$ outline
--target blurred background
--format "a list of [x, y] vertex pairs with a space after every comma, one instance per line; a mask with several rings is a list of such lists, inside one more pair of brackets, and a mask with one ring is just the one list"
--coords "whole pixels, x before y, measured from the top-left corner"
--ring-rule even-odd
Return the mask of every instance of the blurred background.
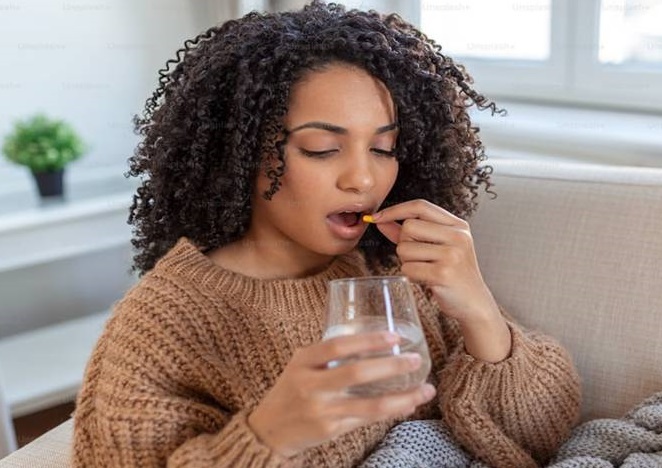
[[[14, 133], [16, 122], [38, 113], [66, 121], [87, 145], [85, 154], [65, 168], [63, 197], [40, 197], [30, 170], [0, 156], [0, 416], [17, 430], [14, 445], [22, 445], [69, 415], [84, 365], [111, 306], [137, 279], [130, 271], [130, 229], [126, 221], [136, 181], [123, 177], [138, 140], [132, 131], [131, 117], [142, 112], [144, 103], [158, 84], [158, 72], [184, 43], [211, 26], [254, 10], [274, 11], [300, 8], [306, 1], [289, 0], [0, 0], [0, 48], [3, 57], [0, 76], [0, 143]], [[472, 111], [490, 158], [536, 158], [579, 161], [620, 166], [662, 167], [662, 0], [355, 0], [339, 2], [351, 7], [398, 13], [440, 44], [443, 52], [466, 66], [480, 92], [508, 111], [507, 117], [493, 116], [487, 111]]]

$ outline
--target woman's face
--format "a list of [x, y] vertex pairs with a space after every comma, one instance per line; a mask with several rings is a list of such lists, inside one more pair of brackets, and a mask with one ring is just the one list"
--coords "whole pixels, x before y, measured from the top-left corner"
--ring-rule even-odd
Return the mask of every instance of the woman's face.
[[396, 144], [397, 132], [394, 104], [385, 85], [361, 69], [341, 64], [331, 64], [321, 71], [310, 72], [292, 87], [288, 112], [283, 122], [289, 134], [285, 150], [285, 174], [280, 178], [282, 185], [270, 201], [264, 199], [261, 194], [270, 187], [270, 181], [262, 173], [258, 178], [254, 200], [252, 222], [249, 231], [254, 241], [271, 242], [273, 247], [293, 249], [293, 253], [333, 256], [349, 251], [356, 246], [367, 227], [359, 215], [376, 211], [394, 185], [398, 171], [398, 163], [391, 153]]

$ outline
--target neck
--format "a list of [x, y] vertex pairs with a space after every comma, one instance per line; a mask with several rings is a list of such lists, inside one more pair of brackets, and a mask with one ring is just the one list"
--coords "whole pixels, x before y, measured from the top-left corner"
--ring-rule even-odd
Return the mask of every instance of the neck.
[[267, 240], [254, 231], [250, 230], [240, 240], [214, 250], [208, 254], [209, 258], [219, 266], [244, 275], [260, 279], [291, 279], [302, 278], [316, 274], [326, 269], [335, 257], [314, 253], [292, 242]]

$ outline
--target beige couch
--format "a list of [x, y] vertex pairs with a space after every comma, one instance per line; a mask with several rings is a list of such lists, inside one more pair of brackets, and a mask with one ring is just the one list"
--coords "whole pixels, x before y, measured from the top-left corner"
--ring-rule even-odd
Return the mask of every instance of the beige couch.
[[[496, 200], [485, 199], [472, 222], [477, 251], [485, 278], [499, 301], [526, 326], [541, 329], [562, 341], [573, 354], [582, 377], [584, 394], [583, 419], [619, 416], [639, 400], [662, 389], [662, 170], [656, 170], [516, 161], [494, 161], [494, 190], [499, 194]], [[71, 420], [0, 462], [0, 467], [65, 467], [70, 445]]]

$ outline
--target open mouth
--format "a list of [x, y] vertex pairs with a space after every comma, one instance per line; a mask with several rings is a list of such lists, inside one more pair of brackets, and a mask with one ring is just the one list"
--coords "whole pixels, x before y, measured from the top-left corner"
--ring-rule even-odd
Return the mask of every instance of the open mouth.
[[343, 212], [331, 214], [327, 217], [334, 223], [349, 227], [355, 226], [361, 222], [364, 212], [343, 211]]

